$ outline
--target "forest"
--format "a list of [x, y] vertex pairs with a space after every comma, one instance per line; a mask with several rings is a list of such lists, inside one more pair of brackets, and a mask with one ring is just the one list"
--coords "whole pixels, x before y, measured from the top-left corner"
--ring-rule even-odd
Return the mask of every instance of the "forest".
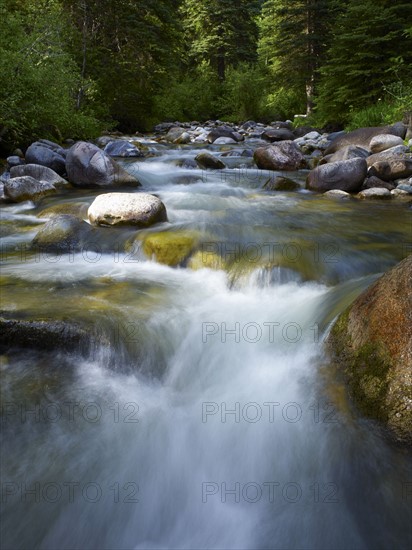
[[106, 129], [126, 132], [147, 131], [160, 121], [186, 121], [216, 119], [238, 122], [250, 119], [266, 122], [289, 119], [301, 124], [337, 129], [389, 123], [403, 118], [412, 106], [412, 3], [402, 0], [153, 0], [1, 0], [0, 60], [2, 89], [0, 96], [0, 150], [4, 153], [42, 137], [56, 140], [93, 138]]

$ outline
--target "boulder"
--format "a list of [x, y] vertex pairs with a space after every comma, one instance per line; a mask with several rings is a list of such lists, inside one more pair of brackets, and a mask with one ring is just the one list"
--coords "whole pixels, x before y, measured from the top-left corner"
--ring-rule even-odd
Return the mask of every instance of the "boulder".
[[7, 166], [9, 170], [13, 167], [26, 164], [25, 163], [25, 160], [20, 157], [16, 155], [12, 155], [7, 158]]
[[374, 188], [369, 188], [360, 192], [357, 196], [361, 199], [386, 200], [391, 198], [391, 193], [388, 189], [380, 187], [376, 187]]
[[305, 158], [300, 150], [293, 141], [283, 141], [272, 145], [258, 148], [255, 150], [254, 157], [255, 162], [260, 169], [275, 170], [284, 170], [288, 171], [293, 170], [297, 170], [306, 166]]
[[204, 152], [199, 154], [194, 158], [200, 168], [205, 169], [222, 169], [226, 167], [226, 165], [222, 161], [211, 154], [206, 152]]
[[140, 150], [134, 145], [126, 140], [115, 140], [107, 143], [104, 149], [105, 153], [112, 157], [121, 157], [125, 158], [134, 157], [142, 157], [144, 156]]
[[167, 216], [166, 209], [161, 200], [153, 195], [145, 193], [108, 193], [97, 196], [89, 208], [88, 215], [90, 222], [99, 225], [107, 226], [120, 225], [131, 225], [139, 227], [147, 227], [156, 223], [167, 221]]
[[403, 139], [406, 132], [406, 126], [400, 122], [392, 126], [360, 128], [343, 135], [339, 136], [333, 140], [325, 152], [326, 155], [334, 153], [338, 150], [349, 145], [355, 145], [366, 149], [370, 149], [370, 141], [376, 136], [389, 134], [401, 137]]
[[29, 176], [39, 181], [48, 183], [54, 185], [67, 185], [67, 181], [52, 169], [47, 167], [35, 164], [26, 164], [13, 167], [10, 171], [11, 178], [13, 178], [25, 176]]
[[371, 153], [378, 153], [391, 148], [399, 145], [403, 145], [403, 141], [401, 137], [390, 134], [379, 134], [371, 139], [369, 146]]
[[57, 253], [62, 253], [77, 252], [96, 248], [94, 232], [93, 228], [87, 223], [76, 216], [67, 214], [54, 216], [46, 222], [34, 238], [31, 244], [32, 249], [48, 252]]
[[272, 128], [268, 128], [262, 133], [261, 137], [266, 140], [270, 142], [275, 142], [287, 140], [294, 140], [295, 138], [294, 133], [289, 130], [285, 128], [276, 129]]
[[10, 178], [4, 185], [4, 195], [10, 200], [14, 202], [20, 202], [28, 200], [36, 200], [42, 197], [50, 194], [56, 192], [56, 188], [50, 183], [38, 181], [30, 176], [24, 176], [20, 177]]
[[349, 160], [355, 158], [367, 158], [369, 155], [369, 151], [361, 147], [352, 145], [347, 146], [343, 147], [334, 153], [329, 155], [326, 155], [321, 159], [319, 164], [324, 164], [330, 162], [336, 162], [345, 160]]
[[356, 299], [339, 317], [334, 325], [328, 338], [328, 346], [335, 358], [337, 364], [345, 374], [351, 394], [360, 410], [366, 415], [381, 421], [387, 426], [398, 441], [412, 444], [412, 254], [380, 278]]
[[266, 181], [267, 182], [263, 185], [263, 189], [270, 191], [295, 191], [300, 189], [300, 185], [296, 182], [291, 179], [280, 176], [275, 176]]
[[[168, 132], [165, 136], [164, 138], [165, 140], [173, 143], [174, 142], [180, 138], [183, 134], [187, 133], [184, 128], [180, 127], [171, 127]], [[190, 140], [190, 135], [189, 138]]]
[[30, 145], [25, 154], [25, 159], [27, 164], [38, 164], [50, 168], [62, 176], [66, 171], [66, 160], [65, 162], [66, 151], [57, 144], [54, 143], [47, 140], [40, 140]]
[[412, 194], [412, 184], [410, 184], [402, 183], [397, 186], [397, 189], [409, 193], [407, 194]]
[[245, 136], [242, 136], [238, 133], [234, 131], [231, 127], [227, 126], [220, 126], [213, 129], [208, 133], [206, 140], [210, 143], [214, 143], [218, 138], [222, 137], [226, 137], [231, 138], [236, 142], [243, 141]]
[[326, 192], [333, 189], [337, 189], [348, 192], [356, 192], [360, 189], [367, 173], [367, 167], [365, 159], [357, 158], [354, 159], [325, 164], [317, 167], [309, 173], [306, 182], [306, 187], [314, 191]]
[[362, 186], [362, 190], [366, 189], [377, 188], [384, 188], [390, 190], [394, 189], [395, 185], [389, 182], [382, 180], [379, 178], [375, 176], [369, 176], [364, 182]]
[[386, 150], [379, 153], [376, 153], [367, 157], [367, 163], [369, 167], [378, 162], [388, 160], [392, 158], [407, 158], [405, 156], [408, 152], [408, 148], [403, 145], [399, 145]]
[[67, 159], [66, 163], [68, 179], [73, 185], [80, 187], [112, 187], [122, 185], [127, 185], [140, 186], [138, 180], [127, 172], [108, 155], [96, 146], [90, 143], [80, 141], [71, 147], [67, 154]]
[[397, 159], [393, 158], [386, 161], [381, 161], [374, 164], [370, 167], [369, 171], [369, 175], [374, 176], [386, 181], [391, 181], [402, 178], [412, 176], [412, 159], [403, 159], [401, 158]]

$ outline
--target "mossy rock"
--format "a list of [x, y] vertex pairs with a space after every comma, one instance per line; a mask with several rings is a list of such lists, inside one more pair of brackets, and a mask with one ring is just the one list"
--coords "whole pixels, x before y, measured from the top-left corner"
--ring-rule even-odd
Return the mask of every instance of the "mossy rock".
[[194, 270], [205, 269], [205, 268], [217, 270], [222, 270], [226, 269], [226, 265], [224, 259], [216, 253], [210, 252], [206, 252], [199, 250], [193, 254], [188, 263], [188, 267]]
[[165, 232], [151, 233], [146, 235], [143, 242], [143, 250], [146, 256], [150, 258], [154, 256], [159, 263], [171, 266], [176, 266], [182, 263], [194, 250], [198, 244], [199, 240], [199, 236], [196, 232], [184, 231], [177, 231], [175, 232]]
[[351, 394], [360, 411], [367, 416], [384, 423], [398, 442], [412, 444], [412, 254], [383, 276], [357, 298], [340, 316], [333, 327], [328, 340], [328, 346], [337, 364], [345, 374]]
[[63, 203], [51, 206], [41, 211], [38, 215], [39, 218], [49, 218], [65, 214], [75, 216], [81, 219], [87, 219], [87, 212], [89, 204], [85, 202], [75, 203], [77, 202], [70, 202], [66, 203]]

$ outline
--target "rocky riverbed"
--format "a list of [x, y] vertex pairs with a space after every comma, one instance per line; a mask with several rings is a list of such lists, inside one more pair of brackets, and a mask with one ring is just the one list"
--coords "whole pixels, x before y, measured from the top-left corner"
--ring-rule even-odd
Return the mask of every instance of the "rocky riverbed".
[[[359, 548], [410, 547], [410, 509], [405, 490], [412, 481], [410, 465], [411, 395], [411, 319], [412, 185], [411, 130], [402, 124], [327, 135], [310, 128], [294, 130], [289, 122], [228, 124], [213, 120], [203, 124], [164, 123], [148, 135], [103, 135], [93, 143], [81, 142], [59, 145], [42, 139], [8, 160], [2, 176], [1, 214], [2, 290], [0, 360], [4, 427], [1, 444], [8, 446], [2, 474], [7, 481], [7, 501], [2, 519], [7, 547], [84, 547], [92, 532], [97, 547], [262, 548], [274, 547]], [[101, 488], [103, 497], [94, 503], [64, 496], [64, 482]], [[222, 498], [223, 486], [262, 489], [260, 500]], [[39, 506], [20, 498], [21, 487], [39, 483]], [[47, 483], [56, 483], [63, 493], [53, 505], [40, 496]], [[279, 498], [263, 496], [267, 481], [281, 487]], [[141, 503], [125, 501], [132, 493]], [[296, 529], [297, 517], [305, 521]]]

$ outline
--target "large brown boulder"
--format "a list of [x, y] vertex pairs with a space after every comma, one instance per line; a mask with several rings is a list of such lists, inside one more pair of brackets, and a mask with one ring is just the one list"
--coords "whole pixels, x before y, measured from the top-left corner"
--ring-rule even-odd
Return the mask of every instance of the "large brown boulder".
[[333, 327], [328, 340], [328, 344], [339, 366], [345, 373], [352, 396], [360, 411], [366, 415], [381, 421], [387, 426], [398, 441], [412, 444], [412, 254], [383, 276], [357, 298], [354, 303], [341, 314]]
[[283, 170], [288, 171], [297, 170], [305, 167], [306, 163], [305, 158], [296, 144], [292, 141], [286, 140], [267, 146], [258, 148], [255, 150], [254, 157], [255, 162], [260, 169], [273, 170]]
[[80, 141], [75, 144], [69, 149], [66, 159], [66, 169], [69, 182], [78, 187], [112, 187], [124, 185], [140, 186], [139, 181], [127, 172], [106, 153], [93, 144]]
[[367, 165], [365, 159], [358, 158], [347, 160], [324, 164], [317, 167], [309, 173], [306, 182], [306, 187], [311, 190], [321, 192], [337, 189], [348, 192], [355, 192], [360, 190], [367, 173]]
[[331, 154], [344, 147], [351, 145], [358, 146], [369, 150], [371, 141], [375, 136], [379, 136], [387, 134], [398, 136], [404, 139], [407, 127], [402, 123], [398, 123], [392, 126], [360, 128], [338, 137], [334, 139], [325, 152], [325, 155]]

